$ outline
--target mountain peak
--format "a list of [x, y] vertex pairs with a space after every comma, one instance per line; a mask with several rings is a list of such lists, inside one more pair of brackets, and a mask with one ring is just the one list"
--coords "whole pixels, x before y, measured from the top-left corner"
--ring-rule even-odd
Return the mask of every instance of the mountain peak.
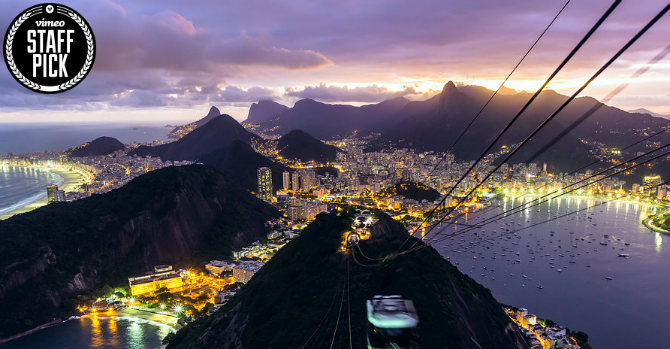
[[458, 91], [456, 86], [451, 80], [447, 82], [443, 88], [442, 93], [444, 95], [452, 93]]
[[277, 149], [282, 149], [279, 153], [285, 158], [296, 158], [306, 162], [312, 160], [323, 163], [335, 161], [339, 150], [337, 147], [326, 144], [304, 131], [296, 129], [291, 131], [279, 139], [277, 145]]
[[243, 123], [250, 124], [259, 124], [275, 118], [285, 110], [289, 108], [288, 107], [270, 100], [261, 100], [257, 103], [253, 103], [250, 107], [247, 119]]
[[216, 116], [221, 115], [221, 113], [217, 107], [213, 106], [212, 106], [209, 111], [206, 117], [212, 117]]
[[441, 93], [439, 99], [440, 110], [444, 112], [447, 108], [447, 104], [449, 104], [451, 100], [453, 100], [455, 95], [459, 92], [455, 84], [450, 80], [445, 85]]

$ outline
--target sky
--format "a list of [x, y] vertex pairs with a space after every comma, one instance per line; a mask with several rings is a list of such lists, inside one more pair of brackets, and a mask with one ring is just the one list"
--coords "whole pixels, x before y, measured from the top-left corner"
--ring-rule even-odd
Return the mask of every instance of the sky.
[[[204, 116], [212, 104], [240, 121], [246, 118], [250, 104], [268, 98], [291, 107], [298, 99], [309, 98], [328, 103], [367, 104], [401, 96], [414, 100], [426, 99], [439, 92], [447, 81], [496, 88], [568, 0], [422, 0], [418, 1], [396, 0], [213, 0], [60, 0], [85, 17], [94, 32], [97, 52], [94, 66], [86, 79], [72, 90], [54, 95], [36, 94], [17, 83], [4, 67], [0, 68], [0, 123], [31, 122], [90, 122], [127, 121], [166, 123], [189, 122]], [[670, 114], [670, 55], [634, 81], [628, 79], [670, 43], [670, 15], [666, 15], [582, 94], [601, 99], [623, 82], [631, 81], [630, 86], [608, 103], [625, 110], [644, 108], [660, 114]], [[570, 95], [668, 3], [660, 0], [625, 0], [548, 88]], [[518, 90], [534, 91], [563, 59], [612, 3], [604, 0], [572, 0], [505, 86]], [[6, 28], [21, 11], [40, 2], [15, 0], [0, 3], [0, 28]]]

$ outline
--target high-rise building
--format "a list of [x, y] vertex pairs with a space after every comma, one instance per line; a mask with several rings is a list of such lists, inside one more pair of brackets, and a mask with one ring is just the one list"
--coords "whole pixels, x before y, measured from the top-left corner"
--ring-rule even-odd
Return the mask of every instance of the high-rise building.
[[668, 186], [664, 185], [660, 185], [659, 187], [658, 185], [657, 199], [663, 199], [667, 196], [668, 192]]
[[657, 188], [662, 182], [661, 177], [657, 175], [653, 175], [651, 176], [645, 176], [643, 179], [644, 190], [643, 195], [656, 195], [657, 193]]
[[257, 173], [258, 185], [258, 189], [257, 196], [261, 199], [267, 202], [272, 202], [272, 176], [270, 168], [266, 167], [259, 168]]
[[290, 172], [286, 171], [284, 172], [283, 173], [283, 186], [284, 190], [290, 190], [291, 188], [291, 176]]
[[55, 202], [65, 202], [66, 200], [66, 196], [64, 191], [62, 190], [57, 190], [55, 194], [54, 201]]
[[301, 174], [301, 188], [304, 193], [308, 193], [311, 187], [311, 178], [304, 172], [302, 173]]
[[56, 194], [58, 190], [58, 186], [54, 184], [50, 184], [52, 185], [47, 185], [46, 189], [47, 191], [47, 202], [50, 203], [55, 201], [56, 199]]
[[302, 189], [305, 193], [309, 192], [311, 188], [317, 186], [316, 173], [314, 170], [306, 170], [301, 173], [301, 185]]
[[293, 191], [297, 191], [300, 190], [300, 176], [298, 172], [294, 172], [292, 175], [292, 189]]

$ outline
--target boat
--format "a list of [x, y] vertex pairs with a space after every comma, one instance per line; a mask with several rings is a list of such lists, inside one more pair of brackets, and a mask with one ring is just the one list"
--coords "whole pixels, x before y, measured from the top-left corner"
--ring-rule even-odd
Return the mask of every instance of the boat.
[[607, 276], [609, 277], [605, 277], [606, 280], [611, 280], [614, 278]]
[[631, 255], [627, 253], [620, 253], [619, 252], [618, 257], [628, 258]]
[[544, 288], [540, 285], [538, 285], [537, 287], [538, 289], [542, 289]]
[[563, 270], [560, 268], [555, 271], [559, 272], [562, 272]]

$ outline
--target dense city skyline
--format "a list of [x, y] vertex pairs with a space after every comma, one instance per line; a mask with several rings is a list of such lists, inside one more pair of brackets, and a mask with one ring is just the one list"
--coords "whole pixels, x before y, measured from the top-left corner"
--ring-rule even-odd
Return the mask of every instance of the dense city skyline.
[[[487, 1], [462, 3], [430, 2], [409, 5], [402, 2], [328, 2], [317, 4], [306, 2], [275, 3], [255, 2], [236, 3], [203, 1], [194, 6], [177, 2], [151, 2], [107, 1], [64, 1], [86, 17], [97, 37], [97, 58], [89, 77], [77, 89], [55, 96], [37, 95], [23, 88], [3, 69], [0, 75], [0, 122], [123, 121], [137, 120], [163, 122], [190, 120], [206, 105], [215, 105], [238, 120], [245, 119], [250, 104], [261, 99], [271, 99], [290, 106], [300, 98], [311, 98], [328, 103], [368, 104], [399, 96], [417, 100], [437, 94], [448, 80], [495, 89], [523, 54], [565, 3], [561, 1], [542, 2], [522, 1], [505, 2]], [[662, 1], [623, 2], [593, 38], [548, 88], [568, 95], [645, 24], [663, 6]], [[519, 91], [535, 89], [610, 4], [609, 0], [586, 3], [571, 2], [506, 85]], [[600, 99], [627, 79], [665, 46], [664, 35], [670, 27], [670, 20], [664, 18], [583, 93]], [[670, 61], [666, 57], [609, 103], [625, 110], [644, 108], [663, 114], [670, 114], [670, 104], [666, 87], [670, 74]], [[6, 5], [0, 16], [0, 26], [7, 27], [13, 17], [33, 3], [18, 1]]]

